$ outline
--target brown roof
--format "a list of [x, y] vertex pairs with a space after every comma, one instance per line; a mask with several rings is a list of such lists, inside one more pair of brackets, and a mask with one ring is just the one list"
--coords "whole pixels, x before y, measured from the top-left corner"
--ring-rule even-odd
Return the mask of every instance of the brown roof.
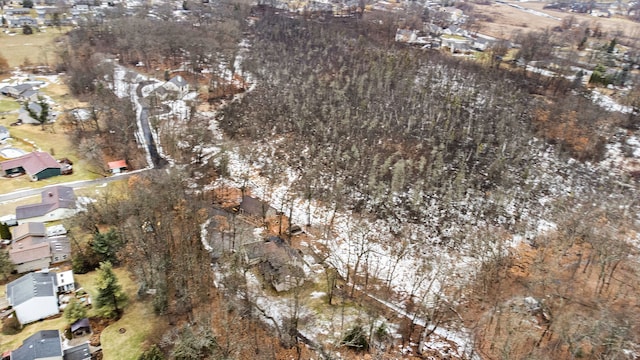
[[6, 161], [0, 162], [0, 168], [5, 171], [21, 167], [30, 175], [34, 175], [48, 168], [56, 168], [60, 169], [61, 165], [48, 153], [44, 152], [33, 152], [14, 159], [11, 159]]
[[42, 237], [46, 236], [46, 231], [44, 223], [38, 222], [28, 222], [19, 225], [13, 229], [13, 240], [17, 241], [28, 236], [35, 236]]
[[51, 256], [50, 245], [46, 242], [35, 244], [25, 245], [21, 248], [12, 249], [8, 252], [12, 263], [16, 264], [20, 264], [41, 259]]

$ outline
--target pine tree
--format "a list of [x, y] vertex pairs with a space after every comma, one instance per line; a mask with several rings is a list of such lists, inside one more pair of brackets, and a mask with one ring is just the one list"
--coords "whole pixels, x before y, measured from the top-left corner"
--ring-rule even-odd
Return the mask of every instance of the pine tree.
[[79, 320], [87, 317], [87, 311], [84, 305], [79, 301], [73, 298], [64, 310], [64, 315], [68, 323], [72, 324]]
[[6, 280], [8, 276], [11, 272], [13, 269], [13, 264], [10, 259], [7, 251], [1, 250], [0, 253], [0, 279]]
[[0, 239], [12, 240], [12, 235], [10, 229], [9, 231], [9, 226], [4, 223], [5, 222], [0, 222]]
[[115, 274], [113, 271], [112, 264], [108, 262], [101, 262], [98, 271], [97, 285], [98, 293], [95, 303], [99, 314], [104, 317], [111, 318], [119, 318], [123, 305], [127, 298], [121, 287]]

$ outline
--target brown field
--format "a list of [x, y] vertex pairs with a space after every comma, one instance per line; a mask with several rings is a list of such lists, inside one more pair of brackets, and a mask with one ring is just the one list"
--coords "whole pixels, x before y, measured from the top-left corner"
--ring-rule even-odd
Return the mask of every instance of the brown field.
[[26, 63], [41, 65], [54, 65], [56, 61], [56, 57], [55, 52], [56, 48], [54, 39], [60, 36], [65, 32], [50, 28], [30, 35], [24, 35], [19, 32], [14, 35], [10, 35], [5, 33], [0, 33], [0, 54], [6, 58], [10, 67], [17, 67]]
[[[538, 31], [552, 28], [561, 25], [561, 21], [529, 13], [525, 11], [503, 4], [493, 3], [490, 5], [482, 5], [476, 4], [473, 12], [479, 19], [480, 31], [478, 32], [499, 38], [509, 39], [518, 31]], [[604, 31], [612, 35], [621, 32], [622, 37], [637, 38], [640, 33], [640, 24], [626, 19], [613, 17], [609, 18], [602, 18], [594, 17], [589, 15], [543, 9], [548, 2], [514, 2], [513, 3], [526, 8], [542, 12], [560, 19], [571, 16], [575, 17], [578, 23], [587, 22], [594, 25], [599, 23]]]

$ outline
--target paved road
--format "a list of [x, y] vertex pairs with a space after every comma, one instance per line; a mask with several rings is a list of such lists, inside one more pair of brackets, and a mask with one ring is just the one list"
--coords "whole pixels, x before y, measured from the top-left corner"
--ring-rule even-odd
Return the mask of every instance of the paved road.
[[125, 179], [137, 174], [151, 170], [152, 169], [147, 168], [145, 169], [137, 170], [108, 177], [92, 180], [81, 180], [72, 182], [49, 185], [42, 188], [26, 189], [4, 194], [0, 194], [0, 203], [40, 194], [45, 189], [60, 185], [72, 187], [73, 189], [105, 184], [114, 181]]

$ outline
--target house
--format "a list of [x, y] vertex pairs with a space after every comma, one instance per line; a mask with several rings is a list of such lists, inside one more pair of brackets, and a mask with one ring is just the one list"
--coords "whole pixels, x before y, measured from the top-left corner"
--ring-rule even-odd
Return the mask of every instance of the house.
[[64, 186], [55, 186], [45, 189], [41, 194], [41, 203], [37, 204], [23, 205], [16, 207], [16, 218], [19, 224], [27, 222], [46, 222], [60, 220], [74, 215], [78, 210], [76, 203], [76, 199], [73, 188]]
[[64, 356], [64, 360], [90, 360], [91, 358], [90, 348], [88, 343], [84, 343], [74, 347], [63, 350]]
[[246, 195], [244, 195], [238, 209], [239, 213], [252, 217], [264, 220], [267, 218], [272, 217], [277, 215], [277, 210], [271, 206], [267, 203], [256, 198]]
[[10, 359], [13, 360], [64, 360], [60, 332], [57, 330], [41, 330], [24, 340], [21, 346], [11, 352]]
[[33, 90], [33, 88], [31, 84], [21, 84], [17, 85], [11, 85], [0, 88], [0, 94], [11, 97], [17, 99], [21, 98], [20, 97], [24, 92]]
[[58, 293], [65, 293], [70, 292], [75, 290], [75, 284], [74, 275], [72, 270], [65, 271], [56, 273], [56, 281], [57, 289]]
[[0, 141], [3, 141], [10, 138], [10, 134], [8, 129], [5, 127], [1, 125], [0, 126]]
[[171, 92], [178, 93], [181, 97], [187, 94], [189, 89], [189, 85], [183, 77], [179, 75], [177, 75], [164, 84], [163, 86], [166, 90]]
[[56, 281], [56, 274], [47, 272], [31, 272], [11, 282], [6, 285], [6, 296], [9, 303], [14, 310], [19, 322], [24, 325], [36, 321], [58, 314], [59, 312]]
[[21, 174], [26, 174], [30, 177], [32, 181], [36, 181], [56, 176], [61, 175], [61, 166], [50, 154], [43, 152], [33, 152], [16, 158], [0, 162], [0, 175], [9, 177]]
[[472, 42], [471, 39], [456, 35], [442, 35], [441, 38], [441, 47], [446, 47], [450, 49], [451, 53], [468, 51]]
[[56, 264], [67, 261], [71, 259], [71, 249], [70, 240], [65, 236], [58, 236], [54, 237], [48, 237], [47, 240], [49, 244], [51, 253], [51, 264]]
[[116, 161], [108, 162], [108, 166], [112, 174], [119, 174], [119, 173], [127, 171], [127, 165], [126, 160], [120, 160]]
[[22, 27], [26, 25], [31, 26], [37, 26], [37, 20], [29, 16], [19, 16], [21, 17], [17, 17], [7, 18], [7, 22], [8, 26], [14, 28], [18, 27]]
[[84, 318], [78, 320], [72, 324], [71, 325], [71, 331], [74, 337], [78, 337], [87, 335], [91, 333], [91, 328], [90, 323], [88, 318]]
[[[28, 105], [24, 105], [19, 109], [18, 120], [25, 124], [42, 124], [38, 120], [31, 117], [30, 111], [40, 116], [42, 112], [42, 107], [39, 103], [35, 102], [28, 102]], [[47, 123], [54, 122], [58, 115], [50, 109], [46, 121]]]
[[287, 291], [302, 284], [305, 278], [304, 267], [304, 261], [300, 251], [292, 248], [280, 238], [274, 236], [263, 241], [243, 245], [244, 261], [250, 266], [257, 266], [265, 280], [271, 284], [277, 292]]
[[[19, 225], [12, 230], [12, 238], [14, 242], [17, 242], [30, 237], [33, 238], [40, 238], [44, 239], [47, 235], [47, 231], [43, 223], [39, 222], [30, 222], [28, 223], [24, 223]], [[42, 242], [41, 240], [36, 242]]]
[[15, 268], [18, 273], [23, 273], [46, 268], [51, 264], [51, 255], [50, 246], [46, 239], [46, 233], [44, 224], [40, 223], [24, 223], [13, 229], [12, 239], [13, 239], [11, 247], [9, 251], [9, 257]]
[[9, 251], [9, 257], [14, 266], [15, 270], [19, 273], [23, 273], [48, 268], [51, 263], [51, 253], [50, 246], [47, 242], [39, 243], [25, 243], [20, 242], [12, 246], [12, 247]]

